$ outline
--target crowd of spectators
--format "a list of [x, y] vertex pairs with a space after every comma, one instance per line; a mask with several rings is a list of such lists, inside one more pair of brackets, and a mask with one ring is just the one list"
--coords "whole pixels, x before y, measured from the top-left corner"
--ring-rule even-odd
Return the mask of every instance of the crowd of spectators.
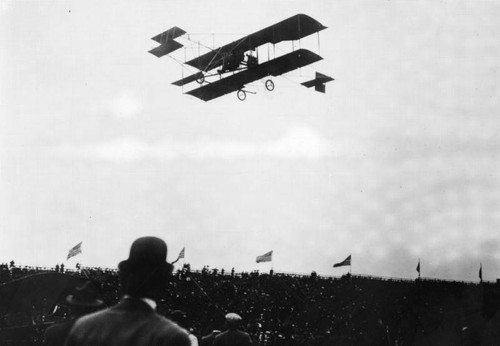
[[[368, 345], [387, 344], [392, 345], [413, 344], [419, 341], [445, 337], [462, 344], [475, 343], [487, 321], [483, 313], [483, 292], [485, 286], [494, 287], [492, 283], [475, 284], [471, 283], [420, 279], [414, 280], [387, 279], [346, 274], [342, 277], [322, 277], [313, 272], [309, 275], [296, 275], [267, 272], [236, 273], [233, 268], [230, 272], [204, 267], [201, 271], [191, 270], [189, 264], [175, 271], [163, 298], [158, 303], [157, 312], [168, 317], [173, 310], [182, 310], [188, 317], [192, 332], [200, 338], [211, 333], [214, 329], [222, 329], [226, 312], [237, 311], [243, 318], [242, 329], [250, 334], [255, 345]], [[55, 271], [92, 280], [100, 286], [101, 297], [108, 307], [114, 304], [120, 299], [120, 287], [117, 272], [111, 269], [80, 267], [74, 270], [63, 269], [60, 265], [53, 268], [18, 267], [13, 262], [0, 265], [0, 284], [36, 273]], [[47, 308], [34, 309], [29, 321], [8, 321], [2, 315], [2, 327], [48, 324], [65, 320], [65, 306], [62, 302], [57, 310], [49, 312]]]

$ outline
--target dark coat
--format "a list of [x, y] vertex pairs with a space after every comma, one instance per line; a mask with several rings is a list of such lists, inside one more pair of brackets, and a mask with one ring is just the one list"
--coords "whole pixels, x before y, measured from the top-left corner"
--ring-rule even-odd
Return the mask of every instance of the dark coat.
[[214, 346], [248, 346], [252, 345], [252, 341], [248, 333], [241, 331], [237, 329], [230, 329], [216, 336], [213, 343]]
[[65, 322], [53, 325], [47, 328], [44, 335], [44, 345], [49, 346], [64, 346], [66, 339], [76, 320], [71, 320]]
[[203, 336], [200, 341], [199, 345], [202, 346], [212, 346], [215, 338], [218, 334], [217, 334], [213, 332], [212, 333], [206, 336]]
[[151, 307], [141, 300], [132, 298], [124, 298], [116, 305], [106, 310], [85, 316], [77, 320], [66, 342], [66, 346], [88, 346], [92, 345], [101, 346], [190, 346], [190, 341], [186, 331], [173, 322], [157, 314]]

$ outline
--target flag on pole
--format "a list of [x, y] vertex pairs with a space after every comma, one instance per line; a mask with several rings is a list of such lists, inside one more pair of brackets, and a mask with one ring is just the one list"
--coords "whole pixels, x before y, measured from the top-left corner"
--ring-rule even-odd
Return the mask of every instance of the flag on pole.
[[420, 258], [418, 261], [418, 266], [417, 264], [416, 270], [418, 273], [420, 277]]
[[185, 257], [185, 247], [183, 247], [183, 248], [180, 252], [178, 256], [178, 259], [177, 260], [182, 258], [183, 260]]
[[273, 251], [270, 251], [261, 256], [257, 256], [256, 261], [258, 263], [263, 262], [267, 262], [272, 261], [272, 255]]
[[180, 252], [177, 259], [170, 264], [172, 264], [176, 263], [178, 260], [182, 258], [183, 260], [185, 257], [185, 247], [183, 247], [183, 248]]
[[346, 266], [350, 266], [351, 264], [351, 255], [349, 255], [344, 261], [337, 263], [333, 265], [334, 269], [336, 267]]
[[483, 281], [482, 272], [482, 263], [480, 263], [479, 276], [481, 282]]
[[81, 253], [82, 253], [81, 247], [82, 243], [81, 241], [80, 243], [75, 246], [69, 250], [67, 257], [67, 260], [71, 259], [70, 258], [75, 256]]

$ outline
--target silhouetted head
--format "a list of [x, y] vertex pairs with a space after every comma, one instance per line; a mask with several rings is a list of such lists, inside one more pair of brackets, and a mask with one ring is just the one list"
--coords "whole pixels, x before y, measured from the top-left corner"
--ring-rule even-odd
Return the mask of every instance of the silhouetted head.
[[104, 302], [98, 297], [100, 296], [99, 291], [95, 284], [90, 281], [88, 281], [76, 287], [72, 293], [66, 297], [66, 301], [70, 304], [71, 310], [74, 315], [79, 316], [98, 310], [104, 307]]
[[128, 259], [119, 263], [119, 273], [123, 288], [124, 293], [137, 297], [141, 297], [158, 298], [162, 291], [165, 287], [172, 272], [173, 266], [166, 261], [167, 255], [167, 245], [162, 239], [148, 236], [139, 238], [132, 243]]

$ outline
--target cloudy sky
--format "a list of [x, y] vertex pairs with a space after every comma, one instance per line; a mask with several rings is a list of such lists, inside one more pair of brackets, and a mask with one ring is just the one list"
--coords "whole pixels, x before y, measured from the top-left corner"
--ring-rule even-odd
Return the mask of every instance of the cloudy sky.
[[[238, 270], [270, 270], [271, 263], [255, 264], [255, 257], [274, 249], [273, 267], [277, 271], [342, 275], [348, 268], [332, 269], [333, 264], [352, 254], [352, 273], [414, 278], [419, 257], [423, 276], [476, 281], [480, 261], [487, 281], [500, 277], [500, 45], [500, 5], [495, 1], [211, 1], [0, 1], [0, 261], [51, 266], [64, 261], [68, 250], [82, 240], [84, 252], [66, 263], [114, 267], [127, 256], [131, 241], [142, 235], [157, 235], [168, 241], [170, 261], [186, 246], [186, 260], [195, 268], [208, 266]], [[169, 83], [182, 78], [182, 68], [175, 60], [146, 53], [157, 45], [150, 38], [176, 24], [205, 45], [226, 43], [299, 13], [308, 14], [329, 28], [300, 44], [325, 58], [313, 65], [274, 80], [276, 89], [269, 93], [259, 81], [248, 87], [257, 93], [240, 102], [234, 93], [209, 102], [202, 102]], [[317, 71], [335, 77], [324, 95], [299, 85]], [[290, 51], [290, 43], [278, 47]]]

